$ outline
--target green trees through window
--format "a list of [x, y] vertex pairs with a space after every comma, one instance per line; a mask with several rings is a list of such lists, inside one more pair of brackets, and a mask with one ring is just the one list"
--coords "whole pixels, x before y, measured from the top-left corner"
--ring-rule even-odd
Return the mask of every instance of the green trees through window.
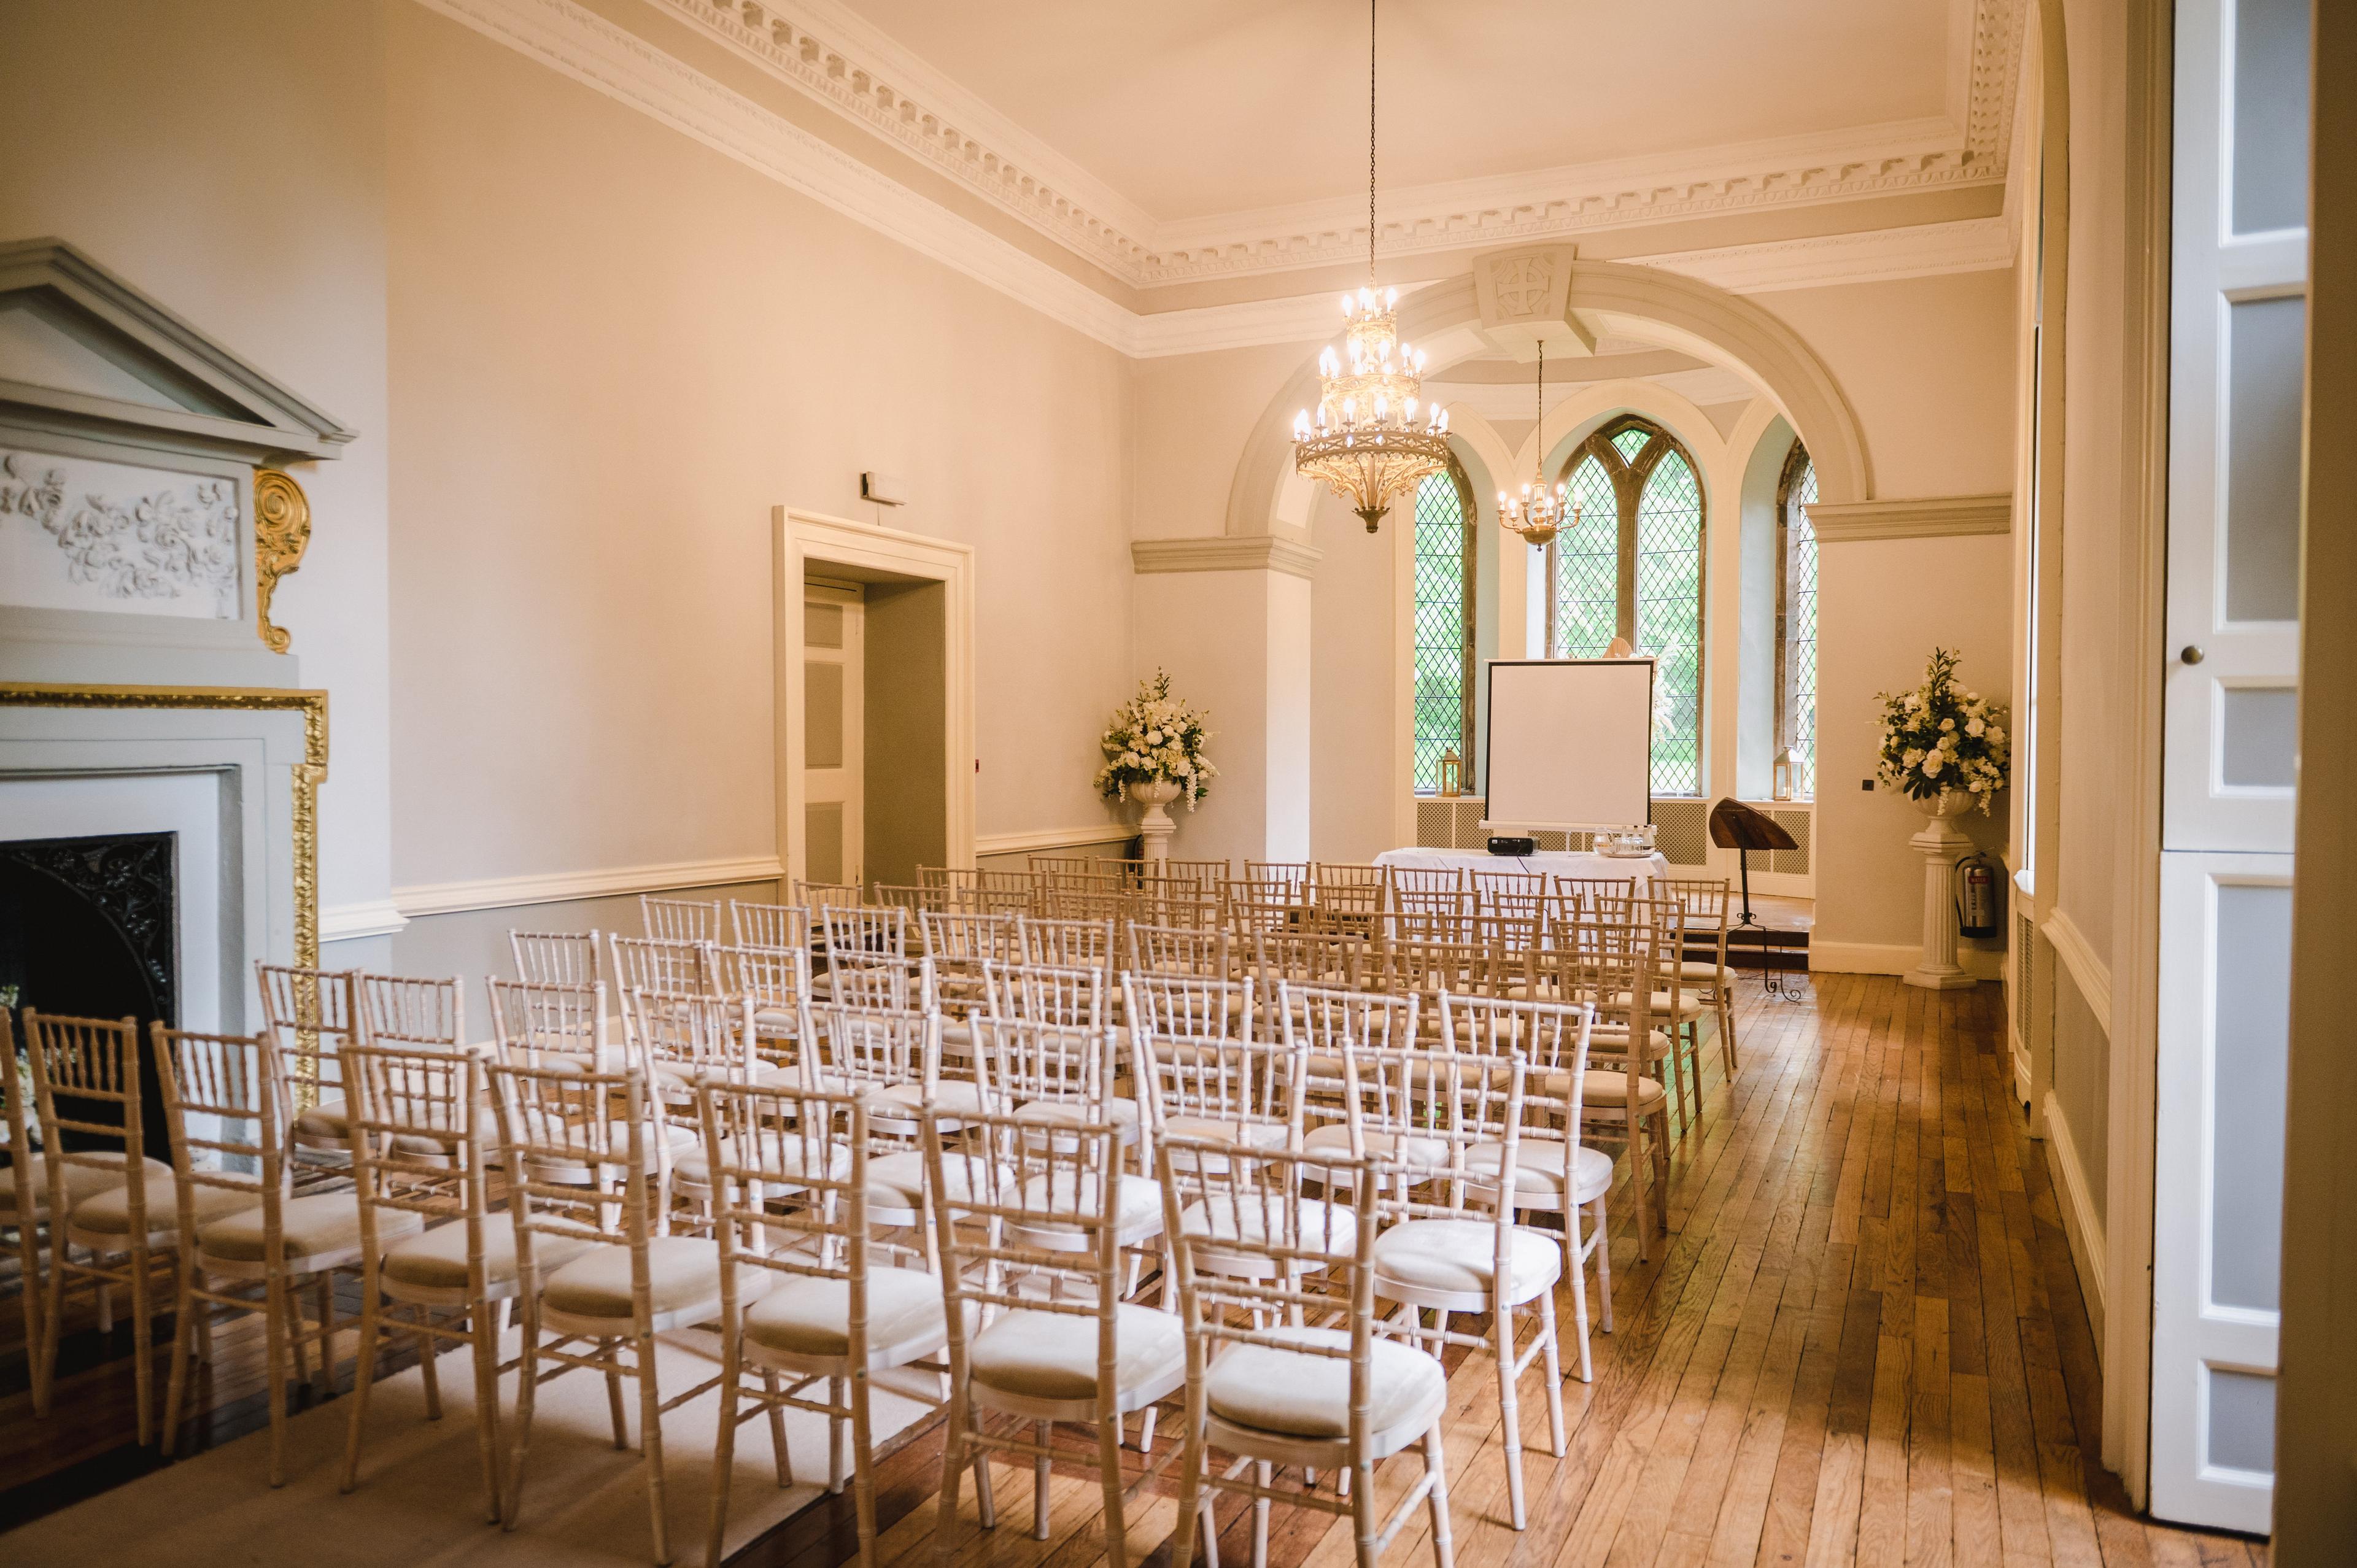
[[1453, 748], [1466, 763], [1466, 786], [1470, 787], [1473, 731], [1475, 512], [1466, 483], [1454, 469], [1423, 479], [1415, 497], [1414, 552], [1413, 789], [1423, 794], [1439, 789], [1442, 753]]
[[1806, 450], [1796, 441], [1785, 465], [1779, 489], [1779, 575], [1777, 744], [1791, 758], [1792, 792], [1796, 798], [1813, 799], [1816, 770], [1816, 739], [1818, 545], [1806, 509], [1817, 499], [1816, 477]]

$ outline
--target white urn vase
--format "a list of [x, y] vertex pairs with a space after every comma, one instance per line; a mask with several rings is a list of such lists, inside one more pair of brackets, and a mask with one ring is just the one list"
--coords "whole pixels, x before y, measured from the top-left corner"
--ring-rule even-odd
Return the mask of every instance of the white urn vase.
[[1144, 857], [1150, 862], [1167, 862], [1169, 838], [1177, 826], [1166, 809], [1180, 795], [1181, 787], [1177, 781], [1165, 779], [1131, 784], [1125, 791], [1131, 800], [1140, 802], [1144, 808], [1139, 825], [1143, 842]]
[[1975, 983], [1957, 961], [1958, 920], [1954, 897], [1954, 867], [1975, 846], [1955, 821], [1973, 807], [1972, 797], [1964, 791], [1943, 789], [1937, 797], [1913, 800], [1928, 821], [1909, 841], [1925, 857], [1921, 950], [1918, 964], [1902, 977], [1907, 984], [1935, 990], [1963, 989]]

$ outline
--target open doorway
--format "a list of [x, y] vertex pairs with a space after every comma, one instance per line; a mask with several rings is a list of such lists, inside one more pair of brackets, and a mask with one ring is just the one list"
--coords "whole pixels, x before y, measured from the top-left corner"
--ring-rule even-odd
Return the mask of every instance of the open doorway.
[[789, 881], [914, 884], [920, 865], [971, 865], [974, 826], [973, 555], [968, 546], [781, 508], [777, 510], [778, 832]]

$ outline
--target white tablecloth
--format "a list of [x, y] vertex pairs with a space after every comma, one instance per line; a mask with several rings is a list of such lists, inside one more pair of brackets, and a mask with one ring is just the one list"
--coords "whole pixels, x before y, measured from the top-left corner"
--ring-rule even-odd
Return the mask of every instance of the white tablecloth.
[[1544, 872], [1554, 875], [1586, 878], [1666, 878], [1669, 874], [1666, 858], [1659, 853], [1641, 858], [1620, 858], [1589, 853], [1542, 852], [1521, 857], [1491, 854], [1483, 851], [1462, 851], [1420, 848], [1400, 848], [1384, 851], [1376, 857], [1376, 864], [1403, 868]]

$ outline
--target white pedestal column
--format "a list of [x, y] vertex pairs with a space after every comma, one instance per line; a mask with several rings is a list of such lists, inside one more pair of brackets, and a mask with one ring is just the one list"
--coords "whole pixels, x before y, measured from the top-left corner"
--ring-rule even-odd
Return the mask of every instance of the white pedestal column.
[[1130, 797], [1140, 801], [1146, 806], [1139, 824], [1145, 860], [1157, 865], [1168, 861], [1169, 840], [1177, 826], [1166, 809], [1178, 796], [1179, 788], [1176, 783], [1159, 782], [1131, 786]]
[[1944, 793], [1937, 803], [1929, 807], [1926, 825], [1909, 841], [1925, 857], [1921, 953], [1919, 963], [1902, 977], [1908, 985], [1938, 990], [1967, 988], [1975, 983], [1957, 961], [1958, 922], [1954, 900], [1954, 868], [1960, 860], [1974, 851], [1974, 843], [1953, 821], [1968, 805], [1967, 799]]

